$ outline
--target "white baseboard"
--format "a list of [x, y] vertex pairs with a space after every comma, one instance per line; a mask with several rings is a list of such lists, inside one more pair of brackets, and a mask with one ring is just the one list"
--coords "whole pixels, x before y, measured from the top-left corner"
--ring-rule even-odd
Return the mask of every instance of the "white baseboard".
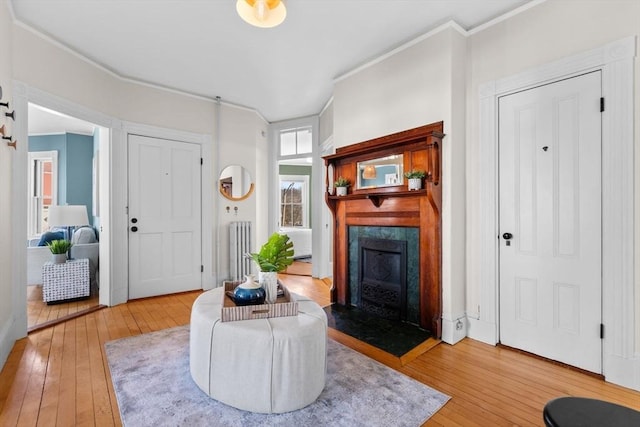
[[626, 359], [619, 356], [609, 354], [605, 354], [604, 359], [604, 375], [606, 381], [625, 387], [640, 391], [640, 357], [637, 357]]
[[453, 320], [445, 319], [442, 320], [442, 341], [443, 341], [449, 344], [454, 344], [460, 341], [467, 336], [467, 322], [465, 316]]
[[472, 318], [467, 318], [467, 336], [471, 338], [488, 344], [495, 345], [497, 342], [496, 324]]
[[11, 317], [3, 326], [0, 332], [0, 370], [3, 368], [9, 354], [12, 350], [15, 343], [15, 331], [14, 324]]

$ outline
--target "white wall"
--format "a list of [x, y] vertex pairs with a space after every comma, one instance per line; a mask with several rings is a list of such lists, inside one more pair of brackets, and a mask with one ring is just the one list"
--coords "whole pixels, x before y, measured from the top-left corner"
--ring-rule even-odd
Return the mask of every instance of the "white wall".
[[[461, 336], [457, 330], [447, 329], [447, 324], [466, 314], [473, 320], [487, 314], [482, 312], [482, 300], [495, 299], [496, 295], [483, 295], [479, 280], [483, 269], [481, 255], [482, 239], [495, 237], [484, 235], [479, 220], [485, 201], [481, 199], [479, 181], [482, 165], [479, 161], [483, 148], [479, 144], [479, 87], [484, 83], [496, 80], [627, 37], [640, 35], [640, 3], [632, 1], [609, 1], [601, 0], [574, 2], [550, 0], [524, 7], [520, 12], [469, 33], [451, 25], [420, 39], [338, 79], [334, 89], [334, 144], [339, 147], [443, 119], [446, 135], [443, 144], [443, 335], [445, 342], [456, 342]], [[635, 314], [628, 317], [635, 320], [635, 355], [623, 360], [619, 366], [631, 366], [639, 378], [640, 330], [640, 285], [636, 277], [633, 292], [635, 299]], [[635, 221], [640, 220], [640, 174], [636, 174]], [[640, 111], [640, 92], [636, 90], [634, 120], [637, 142]], [[640, 267], [640, 227], [636, 227], [635, 269]], [[609, 324], [612, 340], [619, 340], [618, 327]], [[635, 61], [635, 82], [640, 81], [637, 55]], [[635, 162], [640, 161], [640, 153], [636, 152]]]
[[[612, 41], [635, 35], [640, 35], [640, 2], [607, 0], [573, 2], [550, 0], [524, 12], [476, 33], [469, 37], [469, 51], [468, 66], [470, 71], [467, 95], [467, 152], [470, 159], [477, 159], [482, 148], [478, 145], [479, 133], [479, 85], [575, 54], [602, 46]], [[478, 248], [481, 232], [478, 221], [482, 202], [479, 198], [479, 171], [482, 166], [477, 160], [468, 162], [468, 254], [467, 311], [470, 317], [479, 318], [482, 312], [479, 281], [481, 268]], [[636, 277], [635, 289], [636, 301], [636, 351], [640, 354], [640, 286]], [[640, 94], [635, 90], [635, 112], [636, 146], [638, 141]], [[640, 220], [638, 175], [636, 172], [636, 225]], [[640, 267], [639, 257], [640, 229], [636, 226], [636, 270]], [[640, 68], [636, 57], [636, 82], [640, 81]], [[636, 150], [636, 165], [640, 158]]]
[[334, 113], [333, 106], [333, 100], [331, 100], [326, 106], [319, 116], [319, 124], [318, 139], [320, 144], [323, 144], [327, 139], [333, 135], [333, 117]]
[[[3, 139], [0, 144], [0, 241], [5, 242], [0, 248], [0, 295], [3, 295], [0, 299], [0, 366], [3, 366], [14, 341], [17, 337], [15, 322], [16, 318], [16, 312], [13, 307], [15, 296], [12, 279], [13, 272], [12, 265], [12, 244], [6, 244], [12, 242], [11, 188], [12, 178], [12, 159], [15, 151], [6, 145]], [[11, 71], [11, 63], [10, 59], [12, 50], [11, 23], [10, 13], [7, 8], [6, 2], [0, 2], [0, 50], [3, 54], [3, 59], [0, 63], [0, 85], [3, 91], [2, 102], [11, 102], [12, 96]], [[2, 109], [1, 113], [0, 126], [5, 123], [8, 135], [12, 134], [12, 121], [3, 117], [6, 110]]]
[[250, 174], [254, 183], [254, 192], [247, 199], [240, 201], [231, 201], [221, 195], [215, 186], [214, 196], [218, 202], [219, 227], [218, 229], [220, 253], [219, 263], [220, 279], [224, 280], [230, 278], [229, 267], [229, 223], [236, 221], [252, 221], [252, 251], [259, 249], [257, 242], [266, 242], [267, 230], [266, 218], [268, 211], [263, 200], [269, 191], [267, 170], [266, 166], [267, 124], [252, 111], [223, 106], [220, 116], [219, 142], [220, 164], [221, 170], [230, 165], [239, 165], [244, 167]]
[[[12, 80], [18, 82], [20, 87], [46, 94], [110, 122], [115, 126], [111, 142], [111, 170], [119, 173], [126, 169], [126, 137], [122, 123], [150, 126], [203, 136], [211, 141], [216, 133], [216, 102], [123, 79], [70, 51], [66, 48], [18, 23], [13, 22], [5, 1], [0, 7], [0, 48], [4, 55], [0, 65], [0, 83], [5, 93], [4, 99], [11, 95]], [[21, 183], [12, 182], [12, 156], [16, 155], [3, 144], [0, 149], [0, 236], [7, 243], [0, 248], [0, 291], [3, 296], [0, 300], [0, 366], [17, 338], [26, 334], [26, 295], [16, 295], [16, 289], [24, 289], [21, 269], [26, 267], [26, 246], [20, 232], [21, 221], [11, 221], [12, 204], [16, 206], [13, 211], [19, 218], [26, 217], [26, 203], [12, 203], [11, 194], [22, 194]], [[266, 145], [266, 123], [254, 110], [233, 107], [222, 100], [220, 134], [222, 150], [208, 149], [211, 154], [205, 161], [215, 165], [206, 179], [216, 183], [219, 172], [216, 166], [234, 163], [243, 165], [256, 174], [256, 156], [259, 144]], [[112, 174], [113, 183], [112, 190], [112, 241], [111, 256], [112, 287], [110, 303], [125, 302], [127, 293], [126, 238], [127, 234], [126, 205], [126, 179]], [[227, 246], [214, 241], [211, 259], [204, 259], [205, 271], [211, 272], [211, 277], [205, 277], [205, 283], [222, 276], [215, 269], [218, 246], [225, 251]], [[256, 221], [255, 199], [242, 202], [239, 212], [243, 219]], [[214, 203], [214, 217], [221, 204], [216, 185], [214, 194], [204, 194], [203, 203]], [[26, 160], [15, 165], [13, 176], [26, 177]], [[25, 129], [26, 112], [18, 115], [16, 126]], [[217, 227], [215, 221], [211, 229], [202, 231], [216, 237]]]
[[333, 125], [335, 146], [340, 147], [435, 122], [443, 121], [445, 135], [442, 150], [442, 187], [443, 191], [442, 224], [443, 339], [447, 342], [455, 342], [465, 336], [451, 329], [456, 319], [464, 317], [465, 303], [465, 212], [465, 116], [464, 112], [466, 40], [455, 25], [445, 25], [430, 36], [406, 48], [393, 53], [374, 63], [355, 71], [340, 79], [335, 83], [333, 104], [334, 118]]
[[[473, 33], [469, 38], [467, 109], [468, 196], [467, 201], [467, 311], [471, 326], [468, 335], [481, 339], [488, 336], [486, 326], [496, 323], [495, 313], [491, 313], [491, 304], [495, 305], [496, 295], [490, 295], [483, 286], [483, 270], [493, 266], [483, 265], [483, 239], [495, 237], [482, 228], [483, 208], [487, 201], [482, 192], [481, 180], [483, 164], [478, 161], [487, 148], [479, 144], [482, 135], [480, 127], [480, 85], [509, 77], [584, 52], [600, 48], [614, 41], [632, 37], [640, 36], [640, 3], [633, 1], [588, 1], [574, 2], [549, 0], [510, 18]], [[605, 335], [603, 353], [604, 373], [607, 379], [628, 387], [640, 388], [640, 287], [637, 276], [632, 282], [625, 280], [616, 283], [615, 297], [612, 291], [611, 278], [604, 277], [603, 316], [605, 324]], [[621, 260], [616, 264], [625, 266], [626, 274], [632, 278], [639, 266], [639, 231], [637, 225], [640, 218], [638, 174], [635, 172], [635, 230], [634, 267]], [[635, 51], [635, 79], [636, 89], [633, 93], [635, 107], [633, 123], [635, 129], [634, 146], [638, 144], [640, 94], [636, 88], [640, 78], [638, 57]], [[634, 296], [636, 302], [624, 307], [621, 294]], [[636, 166], [640, 158], [636, 149], [634, 161]], [[606, 126], [608, 116], [606, 111], [603, 117]], [[615, 147], [616, 141], [604, 141]]]

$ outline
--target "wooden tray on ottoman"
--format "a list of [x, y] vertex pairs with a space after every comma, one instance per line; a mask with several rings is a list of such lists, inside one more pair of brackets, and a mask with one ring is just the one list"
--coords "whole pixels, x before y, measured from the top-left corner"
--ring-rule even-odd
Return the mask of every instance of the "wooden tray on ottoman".
[[239, 306], [227, 295], [228, 291], [232, 292], [242, 281], [223, 281], [224, 287], [221, 315], [222, 322], [280, 317], [290, 316], [294, 316], [298, 315], [298, 302], [292, 297], [287, 288], [279, 284], [283, 291], [283, 295], [279, 296], [274, 304], [266, 304]]

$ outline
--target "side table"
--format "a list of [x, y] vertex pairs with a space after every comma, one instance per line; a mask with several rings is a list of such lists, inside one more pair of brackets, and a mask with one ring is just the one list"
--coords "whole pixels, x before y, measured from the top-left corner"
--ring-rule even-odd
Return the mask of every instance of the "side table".
[[89, 262], [87, 258], [70, 260], [65, 263], [56, 264], [51, 262], [47, 262], [42, 266], [43, 292], [43, 302], [48, 303], [57, 302], [72, 299], [87, 297], [90, 295]]

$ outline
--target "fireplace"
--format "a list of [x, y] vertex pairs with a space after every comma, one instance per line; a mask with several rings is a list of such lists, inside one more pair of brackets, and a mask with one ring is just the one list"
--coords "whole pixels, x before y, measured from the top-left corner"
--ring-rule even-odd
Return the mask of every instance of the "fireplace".
[[406, 320], [407, 312], [406, 290], [407, 242], [400, 240], [365, 238], [358, 238], [359, 249], [358, 284], [358, 307], [367, 312], [389, 320]]
[[[382, 315], [379, 310], [366, 310], [371, 313], [382, 317], [396, 319], [419, 325], [420, 298], [419, 293], [419, 229], [415, 227], [359, 226], [348, 226], [349, 263], [348, 268], [349, 296], [348, 305], [355, 306], [365, 310], [362, 303], [362, 279], [364, 275], [365, 283], [378, 285], [383, 283], [380, 292], [388, 293], [388, 287], [395, 288], [390, 283], [397, 282], [399, 290], [399, 314], [393, 315]], [[398, 271], [377, 265], [380, 261], [385, 262], [397, 262], [401, 265]], [[390, 270], [391, 274], [385, 278], [383, 273], [384, 269]], [[383, 253], [384, 260], [380, 259], [379, 253]], [[397, 305], [386, 302], [388, 306]], [[368, 258], [363, 258], [363, 252]]]
[[[440, 213], [442, 202], [440, 175], [441, 165], [439, 148], [443, 137], [443, 122], [432, 124], [340, 148], [335, 154], [324, 157], [327, 173], [325, 182], [327, 189], [325, 198], [334, 218], [334, 253], [332, 301], [340, 305], [367, 305], [369, 310], [384, 313], [383, 316], [395, 316], [428, 330], [438, 339], [441, 335], [442, 302], [441, 297], [441, 242]], [[408, 189], [406, 181], [375, 187], [353, 185], [346, 196], [332, 195], [333, 185], [328, 184], [339, 177], [344, 177], [353, 183], [357, 182], [359, 166], [363, 162], [395, 156], [402, 153], [402, 170], [407, 171], [418, 169], [425, 171], [424, 189], [413, 191]], [[389, 288], [380, 271], [376, 273], [369, 267], [359, 270], [361, 256], [367, 263], [379, 256], [377, 247], [363, 254], [357, 247], [359, 237], [407, 241], [405, 274], [406, 282], [404, 302], [397, 305], [388, 303], [386, 299], [393, 300], [403, 289]], [[411, 237], [391, 237], [387, 235], [391, 230], [404, 232], [410, 229]], [[382, 236], [363, 236], [367, 230], [382, 229]], [[372, 303], [368, 300], [369, 294], [386, 295]], [[360, 276], [364, 277], [364, 291], [359, 288]], [[386, 264], [393, 256], [385, 255], [381, 258]], [[368, 286], [375, 282], [375, 287]]]

